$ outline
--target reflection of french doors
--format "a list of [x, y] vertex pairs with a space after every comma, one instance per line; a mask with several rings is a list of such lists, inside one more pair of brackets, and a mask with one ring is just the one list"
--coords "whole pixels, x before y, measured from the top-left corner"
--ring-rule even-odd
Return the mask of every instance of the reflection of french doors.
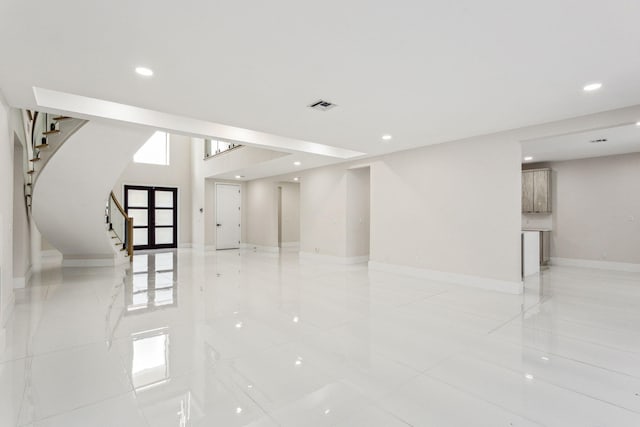
[[128, 215], [133, 218], [134, 231], [133, 236], [134, 249], [146, 249], [177, 248], [177, 188], [125, 185], [125, 209]]

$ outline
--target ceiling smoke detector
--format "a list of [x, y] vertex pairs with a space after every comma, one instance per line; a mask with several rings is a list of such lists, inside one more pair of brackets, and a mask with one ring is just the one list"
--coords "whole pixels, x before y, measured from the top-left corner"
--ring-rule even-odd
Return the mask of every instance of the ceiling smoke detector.
[[601, 139], [596, 139], [588, 141], [591, 143], [595, 143], [593, 144], [598, 143], [607, 142], [607, 139], [605, 138], [599, 138]]
[[318, 100], [308, 105], [308, 107], [321, 111], [327, 111], [337, 106], [337, 105], [331, 102], [323, 100]]

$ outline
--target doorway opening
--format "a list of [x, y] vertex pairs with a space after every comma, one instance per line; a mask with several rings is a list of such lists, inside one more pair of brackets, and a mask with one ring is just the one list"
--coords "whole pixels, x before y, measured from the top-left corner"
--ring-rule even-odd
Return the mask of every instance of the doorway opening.
[[129, 216], [133, 218], [134, 224], [134, 249], [152, 249], [177, 248], [177, 219], [178, 189], [169, 187], [154, 187], [131, 185], [125, 185], [125, 210]]
[[237, 184], [216, 183], [215, 197], [216, 225], [216, 250], [231, 249], [239, 249], [241, 242], [241, 186]]
[[300, 226], [299, 215], [300, 205], [299, 201], [300, 195], [300, 184], [297, 182], [282, 182], [278, 184], [277, 192], [278, 226], [278, 248], [283, 249], [296, 250], [299, 246]]
[[350, 169], [347, 174], [347, 216], [346, 223], [347, 227], [346, 244], [346, 257], [351, 259], [354, 262], [364, 262], [368, 261], [370, 252], [370, 166]]

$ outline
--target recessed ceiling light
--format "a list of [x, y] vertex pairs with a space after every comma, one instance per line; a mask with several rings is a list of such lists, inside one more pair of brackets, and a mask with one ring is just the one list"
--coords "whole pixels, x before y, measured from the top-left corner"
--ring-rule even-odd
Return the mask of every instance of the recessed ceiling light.
[[236, 175], [235, 178], [237, 179], [241, 179], [245, 177], [242, 175]]
[[533, 380], [534, 378], [535, 377], [531, 374], [527, 373], [526, 375], [525, 373], [525, 378], [528, 380]]
[[640, 128], [640, 121], [638, 121], [637, 123], [636, 121], [636, 126], [639, 126]]
[[153, 70], [150, 69], [146, 67], [136, 67], [135, 70], [137, 74], [147, 77], [153, 76]]
[[388, 141], [392, 139], [392, 135], [386, 134], [382, 136], [382, 139], [386, 141]]
[[595, 83], [591, 83], [584, 86], [583, 89], [584, 91], [589, 92], [595, 91], [601, 88], [602, 87], [602, 83], [596, 82]]
[[301, 164], [301, 162], [299, 161], [295, 161], [293, 164], [296, 166], [300, 166]]
[[299, 181], [299, 177], [294, 177], [293, 180], [295, 181]]
[[529, 156], [525, 157], [524, 156], [524, 161], [529, 161], [533, 160], [533, 157]]
[[241, 414], [243, 410], [241, 407], [237, 407], [236, 410], [236, 414]]

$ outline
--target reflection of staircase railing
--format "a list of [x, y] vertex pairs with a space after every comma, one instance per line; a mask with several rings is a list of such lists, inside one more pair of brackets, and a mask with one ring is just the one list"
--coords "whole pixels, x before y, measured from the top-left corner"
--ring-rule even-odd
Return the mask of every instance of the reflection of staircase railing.
[[116, 245], [121, 247], [121, 251], [126, 251], [126, 252], [131, 262], [133, 254], [133, 218], [128, 216], [127, 214], [113, 192], [111, 192], [106, 208], [106, 222], [112, 234], [112, 238], [117, 240]]

